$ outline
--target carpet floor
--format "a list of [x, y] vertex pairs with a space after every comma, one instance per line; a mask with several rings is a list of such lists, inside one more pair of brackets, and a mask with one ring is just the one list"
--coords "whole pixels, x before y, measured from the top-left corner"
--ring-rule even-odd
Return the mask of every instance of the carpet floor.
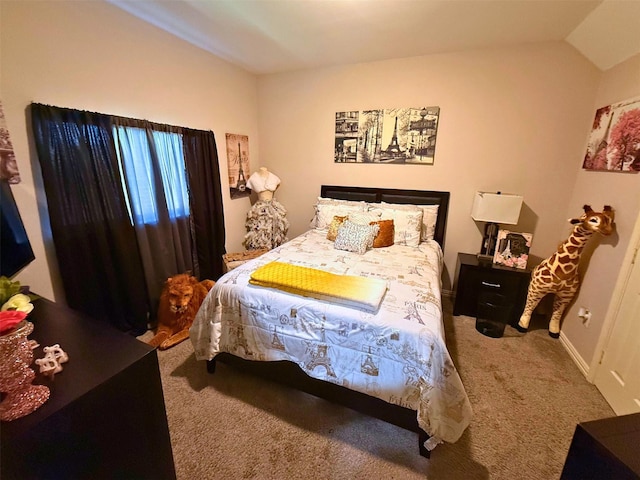
[[[598, 390], [584, 378], [559, 341], [549, 337], [545, 328], [536, 328], [523, 335], [507, 325], [503, 338], [490, 338], [475, 331], [475, 318], [451, 315], [451, 300], [444, 298], [447, 344], [468, 393], [474, 412], [471, 424], [457, 443], [439, 445], [428, 460], [418, 455], [417, 434], [278, 384], [235, 371], [232, 367], [219, 363], [215, 375], [208, 375], [204, 362], [196, 361], [189, 340], [158, 354], [177, 477], [181, 480], [202, 479], [427, 479], [431, 480], [514, 479], [548, 480], [559, 478], [577, 423], [613, 416], [613, 412]], [[139, 339], [148, 340], [153, 334], [148, 332]]]

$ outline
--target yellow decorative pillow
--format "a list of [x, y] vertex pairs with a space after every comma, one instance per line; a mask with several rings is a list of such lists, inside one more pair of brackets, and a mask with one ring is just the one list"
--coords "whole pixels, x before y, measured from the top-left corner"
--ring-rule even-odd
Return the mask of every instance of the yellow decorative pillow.
[[379, 231], [374, 240], [373, 244], [373, 248], [379, 248], [386, 247], [390, 246], [394, 244], [394, 236], [395, 234], [394, 221], [391, 219], [387, 220], [381, 220], [370, 223], [370, 225], [379, 225]]
[[327, 236], [326, 238], [331, 241], [335, 241], [336, 239], [338, 230], [342, 224], [349, 216], [334, 216], [329, 226]]

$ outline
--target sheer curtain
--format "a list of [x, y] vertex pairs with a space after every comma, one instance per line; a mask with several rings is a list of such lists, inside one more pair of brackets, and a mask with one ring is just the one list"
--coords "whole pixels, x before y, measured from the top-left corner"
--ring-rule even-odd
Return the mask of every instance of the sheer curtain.
[[55, 249], [68, 305], [95, 318], [107, 321], [122, 330], [138, 334], [146, 330], [149, 307], [142, 267], [134, 230], [130, 220], [118, 170], [118, 165], [109, 116], [37, 104], [32, 104], [31, 108], [33, 133], [42, 173]]
[[188, 129], [139, 120], [36, 104], [32, 104], [32, 120], [35, 140], [44, 181], [55, 247], [69, 305], [96, 317], [103, 317], [122, 329], [140, 333], [155, 316], [162, 287], [169, 276], [189, 271], [198, 278], [217, 280], [222, 273], [225, 236], [221, 184], [214, 132]]
[[151, 317], [155, 318], [156, 309], [163, 286], [167, 278], [177, 273], [190, 272], [198, 278], [199, 274], [193, 266], [188, 196], [181, 135], [175, 132], [163, 131], [149, 122], [114, 117], [114, 132], [133, 221], [142, 262], [151, 309]]

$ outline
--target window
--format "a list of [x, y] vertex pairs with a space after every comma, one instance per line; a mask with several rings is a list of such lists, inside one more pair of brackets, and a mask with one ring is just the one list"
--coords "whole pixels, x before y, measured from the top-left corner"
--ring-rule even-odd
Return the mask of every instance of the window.
[[42, 172], [52, 236], [68, 305], [126, 331], [142, 333], [155, 313], [162, 287], [168, 277], [189, 270], [198, 278], [219, 279], [223, 270], [222, 256], [225, 252], [224, 216], [217, 149], [214, 132], [156, 123], [150, 121], [32, 103], [31, 108], [32, 130]]
[[126, 195], [129, 214], [132, 224], [157, 224], [160, 216], [157, 209], [166, 207], [171, 220], [189, 217], [189, 200], [185, 170], [182, 134], [166, 132], [155, 130], [151, 131], [151, 137], [144, 128], [113, 125], [113, 131], [116, 144], [122, 182]]

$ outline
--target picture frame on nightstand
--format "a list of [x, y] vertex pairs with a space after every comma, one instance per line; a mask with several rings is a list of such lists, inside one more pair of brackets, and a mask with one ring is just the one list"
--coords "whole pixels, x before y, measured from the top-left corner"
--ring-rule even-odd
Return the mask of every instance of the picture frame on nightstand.
[[494, 264], [521, 269], [526, 269], [528, 260], [529, 253], [533, 236], [531, 233], [514, 232], [504, 229], [500, 229], [498, 233], [493, 261]]

